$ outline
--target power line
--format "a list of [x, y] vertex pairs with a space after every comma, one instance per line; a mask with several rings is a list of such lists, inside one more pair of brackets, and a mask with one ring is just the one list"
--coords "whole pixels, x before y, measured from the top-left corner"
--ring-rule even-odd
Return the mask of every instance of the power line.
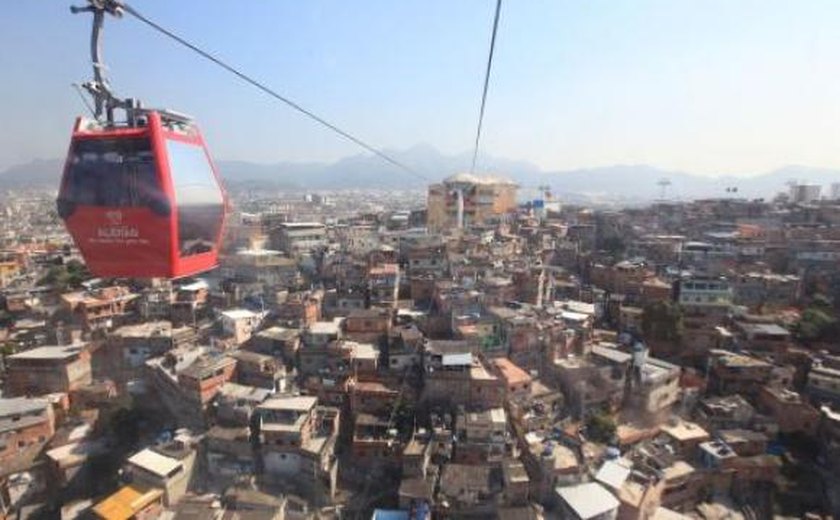
[[476, 134], [472, 163], [470, 172], [474, 173], [478, 153], [487, 96], [495, 45], [502, 0], [497, 0], [493, 24], [490, 46], [485, 75], [479, 115]]
[[94, 108], [87, 99], [82, 91], [82, 87], [77, 83], [73, 83], [72, 85], [78, 93], [81, 100], [84, 105], [88, 110], [91, 113], [92, 117], [96, 118], [96, 114]]
[[126, 12], [147, 25], [191, 50], [265, 93], [357, 145], [379, 157], [389, 163], [429, 183], [429, 179], [414, 169], [401, 162], [332, 123], [290, 99], [280, 94], [269, 87], [228, 64], [221, 59], [195, 45], [144, 16], [128, 4], [122, 3], [122, 8]]

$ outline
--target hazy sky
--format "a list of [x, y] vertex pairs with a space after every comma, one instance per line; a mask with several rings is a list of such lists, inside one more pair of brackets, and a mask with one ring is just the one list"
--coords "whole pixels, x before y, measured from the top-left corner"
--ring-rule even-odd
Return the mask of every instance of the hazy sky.
[[[644, 163], [702, 174], [757, 173], [787, 164], [840, 167], [840, 8], [838, 0], [507, 0], [503, 6], [485, 125], [484, 153], [533, 162], [548, 170], [626, 163]], [[221, 56], [332, 121], [380, 147], [399, 149], [426, 142], [449, 154], [467, 151], [472, 145], [494, 0], [278, 0], [247, 2], [224, 0], [134, 0], [133, 5], [144, 14]], [[130, 18], [107, 21], [105, 55], [113, 85], [119, 92], [196, 116], [217, 158], [268, 162], [284, 160], [328, 160], [359, 153], [358, 149]], [[84, 109], [70, 83], [89, 79], [89, 15], [70, 15], [66, 0], [28, 0], [4, 5], [0, 21], [0, 105], [4, 118], [0, 139], [0, 168], [33, 159], [63, 156], [74, 116]]]

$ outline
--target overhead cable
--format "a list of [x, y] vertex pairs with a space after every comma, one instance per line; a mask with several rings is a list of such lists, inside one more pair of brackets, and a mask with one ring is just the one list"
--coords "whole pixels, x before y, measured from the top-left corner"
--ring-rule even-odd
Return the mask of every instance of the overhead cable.
[[334, 132], [387, 162], [420, 179], [428, 182], [430, 180], [413, 168], [387, 154], [358, 137], [332, 123], [296, 102], [283, 95], [224, 61], [218, 57], [190, 42], [146, 17], [128, 4], [123, 3], [122, 6], [125, 12], [159, 32], [196, 53], [268, 95]]
[[493, 24], [489, 51], [481, 100], [479, 116], [477, 126], [472, 162], [470, 172], [474, 174], [479, 147], [485, 110], [487, 96], [491, 72], [499, 20], [502, 0], [497, 0]]

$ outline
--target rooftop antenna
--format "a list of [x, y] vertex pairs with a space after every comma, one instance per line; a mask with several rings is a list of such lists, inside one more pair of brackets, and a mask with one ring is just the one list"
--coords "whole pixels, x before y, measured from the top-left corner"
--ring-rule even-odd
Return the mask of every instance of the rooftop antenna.
[[657, 185], [659, 186], [660, 190], [660, 199], [665, 201], [667, 189], [671, 184], [670, 179], [666, 178], [662, 178], [657, 181]]

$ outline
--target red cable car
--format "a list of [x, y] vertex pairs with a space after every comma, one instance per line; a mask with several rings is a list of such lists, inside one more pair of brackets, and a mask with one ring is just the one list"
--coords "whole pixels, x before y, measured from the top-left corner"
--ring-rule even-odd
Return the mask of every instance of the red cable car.
[[198, 128], [188, 120], [166, 112], [146, 111], [135, 126], [112, 126], [81, 118], [76, 121], [57, 204], [58, 211], [92, 273], [102, 277], [175, 278], [193, 275], [216, 267], [227, 205], [226, 196]]
[[[120, 99], [114, 95], [102, 73], [104, 67], [100, 58], [100, 37], [105, 15], [122, 16], [123, 5], [116, 0], [88, 0], [89, 6], [71, 9], [73, 13], [90, 12], [94, 14], [91, 44], [94, 79], [82, 85], [95, 101], [94, 120], [78, 118], [74, 129], [57, 202], [57, 209], [91, 272], [101, 277], [170, 278], [185, 277], [215, 268], [227, 209], [227, 198], [197, 126], [188, 117], [168, 111], [144, 109], [136, 98]], [[125, 122], [115, 122], [115, 110], [124, 110]]]

